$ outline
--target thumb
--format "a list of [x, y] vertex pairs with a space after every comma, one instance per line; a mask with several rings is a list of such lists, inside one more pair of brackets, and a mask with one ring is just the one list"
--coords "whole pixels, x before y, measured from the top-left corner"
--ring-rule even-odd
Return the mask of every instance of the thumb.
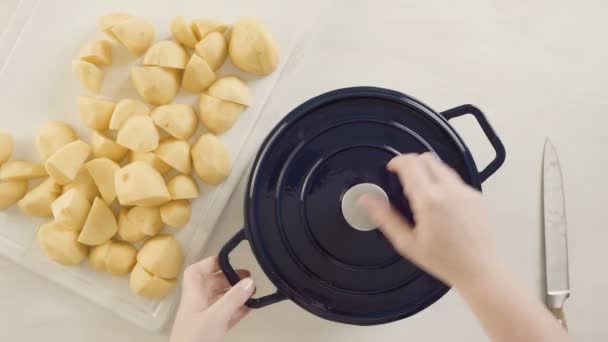
[[413, 244], [415, 237], [412, 227], [401, 214], [394, 209], [385, 199], [376, 195], [366, 194], [360, 198], [358, 203], [366, 210], [372, 221], [378, 225], [380, 229], [396, 250], [404, 254], [408, 254]]
[[235, 285], [222, 296], [217, 302], [212, 305], [211, 310], [215, 313], [212, 315], [228, 323], [233, 317], [244, 305], [249, 298], [253, 295], [255, 288], [255, 284], [251, 278], [245, 278]]

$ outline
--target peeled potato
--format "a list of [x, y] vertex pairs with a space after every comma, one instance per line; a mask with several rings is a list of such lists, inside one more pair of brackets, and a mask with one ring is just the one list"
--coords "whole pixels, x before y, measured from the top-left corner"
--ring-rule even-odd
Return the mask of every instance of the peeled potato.
[[222, 142], [215, 136], [211, 134], [203, 134], [193, 146], [191, 151], [194, 168], [196, 172], [203, 182], [214, 185], [217, 185], [224, 181], [228, 176], [231, 170], [231, 162], [228, 150], [226, 148]]
[[72, 69], [82, 85], [90, 91], [94, 93], [99, 93], [103, 80], [104, 75], [102, 70], [94, 64], [86, 61], [80, 60], [73, 60], [72, 63]]
[[121, 205], [152, 206], [158, 206], [168, 201], [170, 196], [162, 176], [151, 166], [147, 163], [139, 161], [130, 164], [119, 170], [115, 175], [115, 185], [118, 199]]
[[156, 156], [155, 152], [141, 152], [131, 151], [129, 159], [131, 163], [137, 161], [142, 161], [147, 163], [155, 169], [162, 175], [166, 173], [171, 170], [171, 166], [167, 164]]
[[0, 132], [0, 166], [4, 163], [8, 160], [9, 160], [13, 150], [14, 145], [12, 137], [8, 134]]
[[114, 39], [119, 40], [116, 36], [111, 30], [115, 25], [128, 19], [134, 17], [128, 13], [120, 12], [109, 13], [109, 14], [98, 17], [96, 23], [99, 30], [107, 34]]
[[38, 217], [48, 217], [52, 216], [51, 204], [59, 197], [62, 191], [62, 186], [49, 177], [39, 185], [27, 193], [25, 195], [17, 204], [21, 211], [27, 215]]
[[195, 180], [191, 177], [187, 175], [182, 174], [178, 174], [168, 181], [167, 186], [169, 192], [171, 196], [172, 200], [187, 199], [193, 199], [199, 197], [199, 189], [197, 184]]
[[116, 197], [116, 193], [114, 181], [115, 174], [121, 167], [115, 162], [107, 158], [99, 158], [90, 161], [85, 164], [86, 169], [91, 176], [97, 186], [102, 198], [107, 204], [111, 204]]
[[151, 117], [147, 116], [132, 116], [124, 123], [118, 132], [117, 139], [116, 138], [117, 143], [133, 151], [142, 152], [149, 152], [157, 149], [159, 142], [159, 133]]
[[24, 161], [11, 160], [0, 166], [0, 180], [5, 181], [30, 180], [29, 179], [42, 177], [47, 175], [45, 168], [40, 164]]
[[94, 202], [93, 201], [99, 194], [97, 187], [86, 168], [82, 168], [73, 181], [65, 185], [63, 189], [64, 193], [72, 189], [76, 189], [85, 196], [90, 203]]
[[111, 210], [103, 200], [99, 198], [95, 198], [83, 227], [78, 238], [78, 241], [87, 245], [100, 245], [111, 239], [117, 231], [117, 225], [115, 217]]
[[158, 66], [179, 69], [184, 69], [188, 60], [188, 56], [183, 47], [174, 41], [165, 40], [155, 43], [146, 53], [143, 60], [143, 65]]
[[210, 86], [208, 90], [208, 95], [225, 101], [228, 101], [246, 106], [249, 106], [251, 102], [251, 93], [249, 88], [242, 80], [235, 76], [227, 76], [219, 79]]
[[192, 27], [187, 22], [183, 16], [176, 16], [172, 21], [170, 26], [170, 30], [174, 38], [180, 43], [185, 46], [193, 49], [198, 41], [192, 30]]
[[113, 242], [110, 240], [100, 245], [93, 246], [90, 250], [88, 257], [89, 263], [93, 269], [99, 272], [108, 272], [106, 265], [105, 260], [109, 245]]
[[139, 231], [148, 236], [156, 236], [162, 229], [164, 225], [160, 213], [160, 209], [157, 207], [141, 207], [137, 206], [128, 210], [126, 214], [126, 218], [129, 222], [131, 224], [137, 227]]
[[127, 99], [123, 99], [118, 102], [114, 108], [111, 115], [111, 119], [109, 123], [109, 129], [114, 130], [120, 129], [126, 120], [133, 116], [146, 116], [150, 114], [150, 110], [146, 104], [142, 102], [137, 100]]
[[242, 112], [247, 108], [243, 105], [215, 98], [201, 93], [199, 104], [199, 109], [201, 121], [206, 128], [210, 131], [217, 134], [223, 133], [232, 127]]
[[192, 162], [190, 154], [190, 144], [186, 141], [171, 139], [167, 139], [159, 144], [158, 148], [155, 152], [160, 159], [172, 167], [184, 174], [190, 174], [192, 167]]
[[153, 105], [162, 105], [170, 103], [175, 97], [179, 89], [179, 71], [174, 69], [158, 67], [159, 66], [137, 66], [132, 68], [131, 73], [131, 79], [133, 84], [140, 96]]
[[156, 125], [174, 137], [181, 140], [187, 140], [193, 135], [197, 128], [197, 117], [192, 107], [185, 104], [170, 104], [168, 105], [160, 106], [152, 111], [151, 116]]
[[126, 148], [118, 144], [113, 140], [102, 133], [96, 132], [98, 131], [93, 131], [91, 142], [92, 155], [96, 158], [108, 158], [114, 161], [118, 161], [122, 160], [128, 151]]
[[212, 32], [216, 32], [223, 33], [227, 30], [228, 26], [222, 22], [218, 20], [209, 18], [205, 18], [201, 19], [196, 19], [192, 21], [192, 30], [196, 37], [199, 41]]
[[65, 123], [56, 121], [51, 121], [44, 124], [38, 129], [35, 140], [36, 147], [41, 157], [45, 160], [53, 154], [57, 150], [65, 145], [78, 139], [77, 135], [71, 126]]
[[136, 17], [132, 17], [121, 21], [112, 26], [110, 30], [123, 45], [133, 53], [138, 56], [142, 56], [154, 41], [155, 31], [154, 25], [149, 21], [145, 19]]
[[160, 207], [160, 212], [162, 220], [165, 224], [171, 227], [176, 228], [186, 225], [190, 220], [192, 212], [192, 208], [190, 202], [186, 200], [176, 200], [168, 202]]
[[38, 242], [45, 255], [50, 259], [58, 263], [65, 265], [77, 265], [81, 263], [87, 255], [88, 251], [88, 247], [82, 244], [77, 241], [78, 235], [78, 231], [66, 230], [61, 224], [52, 221], [40, 226], [37, 234]]
[[172, 235], [161, 235], [148, 239], [140, 249], [137, 255], [137, 262], [150, 272], [161, 277], [170, 279], [175, 278], [179, 275], [183, 265], [183, 254], [182, 249], [178, 241]]
[[9, 181], [7, 182], [0, 182], [0, 210], [6, 209], [11, 206], [15, 203], [25, 195], [28, 189], [28, 181]]
[[145, 269], [140, 263], [136, 263], [130, 275], [130, 287], [133, 292], [146, 298], [153, 299], [165, 297], [174, 287], [175, 289], [177, 283], [175, 279], [166, 279], [153, 274]]
[[61, 184], [66, 184], [74, 180], [90, 154], [91, 150], [90, 146], [82, 141], [78, 140], [65, 145], [48, 158], [45, 164], [45, 168], [49, 175], [56, 181]]
[[111, 64], [112, 60], [112, 42], [105, 40], [97, 40], [87, 43], [80, 51], [79, 58], [82, 60], [99, 65], [107, 65]]
[[229, 52], [232, 63], [237, 67], [244, 71], [259, 75], [266, 75], [272, 73], [277, 67], [280, 61], [279, 48], [276, 42], [264, 25], [255, 18], [249, 17], [243, 17], [236, 21], [232, 28], [229, 45]]
[[228, 45], [226, 39], [222, 33], [216, 32], [211, 32], [195, 45], [195, 51], [214, 71], [220, 68], [226, 59], [228, 52]]
[[142, 240], [148, 236], [141, 231], [139, 225], [136, 223], [131, 221], [127, 216], [129, 209], [123, 208], [120, 212], [118, 216], [118, 230], [117, 235], [123, 240], [129, 242], [137, 242]]
[[201, 57], [196, 54], [192, 54], [184, 72], [181, 85], [184, 90], [194, 93], [200, 93], [209, 87], [216, 80], [216, 76], [211, 68]]
[[75, 231], [80, 231], [82, 228], [88, 215], [90, 208], [90, 204], [85, 195], [80, 192], [76, 189], [72, 189], [64, 193], [51, 203], [51, 208], [55, 222], [62, 225], [67, 229]]
[[105, 267], [110, 274], [118, 276], [129, 274], [133, 268], [136, 262], [137, 249], [127, 242], [117, 241], [113, 241], [106, 247], [104, 261]]
[[83, 96], [79, 96], [78, 101], [79, 111], [81, 119], [86, 126], [94, 130], [103, 131], [108, 129], [111, 117], [116, 104], [111, 101], [97, 99]]

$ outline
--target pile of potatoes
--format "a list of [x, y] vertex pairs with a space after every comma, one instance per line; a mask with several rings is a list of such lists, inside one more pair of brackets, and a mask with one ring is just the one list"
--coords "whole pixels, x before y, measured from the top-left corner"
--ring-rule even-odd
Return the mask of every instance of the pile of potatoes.
[[[130, 72], [131, 83], [141, 98], [111, 100], [84, 94], [77, 99], [81, 122], [92, 131], [88, 142], [81, 140], [69, 124], [52, 120], [41, 125], [35, 135], [35, 145], [42, 163], [11, 159], [14, 142], [10, 135], [0, 132], [0, 209], [6, 209], [16, 203], [21, 212], [32, 217], [51, 217], [51, 221], [41, 225], [37, 235], [40, 248], [49, 259], [64, 265], [78, 265], [86, 258], [94, 270], [117, 276], [129, 276], [132, 291], [146, 298], [161, 298], [172, 290], [183, 267], [184, 257], [180, 243], [163, 227], [180, 228], [187, 224], [192, 214], [191, 201], [201, 196], [194, 172], [204, 184], [219, 185], [229, 176], [232, 163], [227, 149], [216, 135], [228, 131], [253, 100], [248, 85], [238, 77], [229, 75], [220, 77], [216, 74], [229, 56], [233, 64], [241, 70], [257, 75], [267, 75], [278, 67], [280, 50], [271, 35], [257, 19], [247, 17], [237, 20], [231, 27], [215, 19], [197, 19], [189, 23], [182, 17], [175, 17], [169, 26], [174, 40], [155, 41], [155, 27], [149, 20], [126, 13], [112, 13], [98, 18], [97, 27], [110, 38], [91, 41], [82, 47], [71, 67], [81, 84], [91, 93], [98, 94], [103, 86], [104, 68], [112, 65], [112, 50], [116, 41], [142, 60]], [[193, 106], [173, 102], [180, 89], [200, 95], [197, 114]], [[196, 138], [200, 120], [206, 131]], [[42, 179], [30, 190], [29, 182]]]

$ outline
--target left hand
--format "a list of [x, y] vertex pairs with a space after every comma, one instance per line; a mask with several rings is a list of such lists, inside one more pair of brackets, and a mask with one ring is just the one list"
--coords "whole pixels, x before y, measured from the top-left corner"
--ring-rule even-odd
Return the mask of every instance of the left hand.
[[187, 267], [184, 273], [182, 289], [182, 296], [170, 338], [170, 342], [217, 342], [222, 341], [229, 330], [247, 315], [249, 310], [244, 304], [253, 294], [255, 290], [254, 282], [249, 276], [249, 272], [242, 270], [236, 271], [242, 280], [232, 288], [224, 275], [220, 270], [217, 257], [210, 257]]

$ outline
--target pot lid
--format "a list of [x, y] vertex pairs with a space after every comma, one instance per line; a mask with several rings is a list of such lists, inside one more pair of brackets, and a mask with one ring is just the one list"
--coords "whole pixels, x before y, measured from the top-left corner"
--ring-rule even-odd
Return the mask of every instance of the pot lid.
[[259, 263], [278, 289], [299, 305], [320, 316], [331, 320], [356, 324], [375, 324], [396, 320], [416, 313], [439, 299], [450, 288], [399, 255], [384, 237], [353, 204], [361, 193], [374, 192], [383, 196], [408, 219], [412, 220], [411, 212], [397, 177], [386, 170], [386, 164], [397, 154], [432, 151], [461, 175], [466, 182], [479, 189], [480, 182], [476, 167], [465, 145], [444, 118], [420, 102], [400, 93], [380, 88], [359, 87], [337, 90], [312, 99], [294, 110], [272, 131], [260, 150], [251, 173], [246, 204], [246, 232]]

